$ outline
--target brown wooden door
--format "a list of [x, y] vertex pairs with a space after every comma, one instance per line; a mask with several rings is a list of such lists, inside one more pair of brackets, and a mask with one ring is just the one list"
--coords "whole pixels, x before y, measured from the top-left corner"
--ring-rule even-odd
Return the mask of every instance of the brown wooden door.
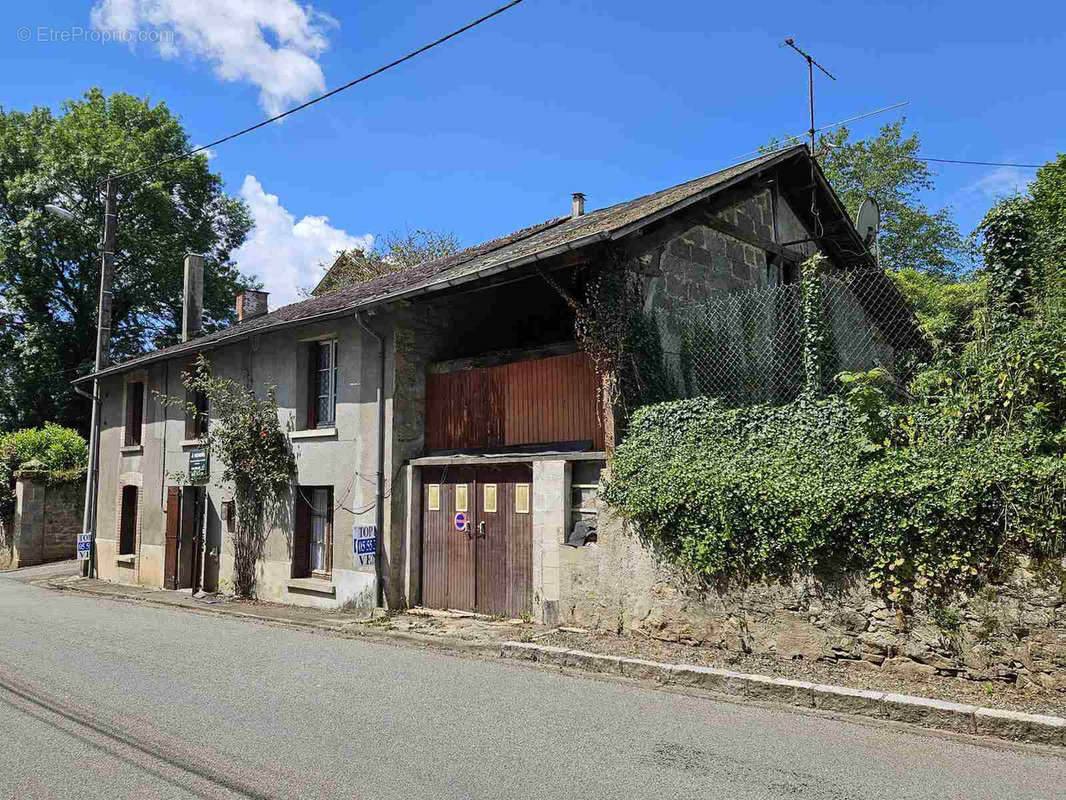
[[[475, 474], [473, 469], [463, 467], [423, 468], [423, 604], [428, 607], [472, 611], [475, 607], [476, 548], [474, 534], [476, 530], [475, 500], [476, 496]], [[456, 530], [455, 515], [461, 511], [467, 515], [468, 527], [466, 531]]]
[[[532, 562], [531, 465], [522, 464], [472, 468], [468, 467], [423, 468], [422, 482], [423, 536], [423, 605], [427, 607], [478, 611], [482, 613], [515, 616], [530, 614], [532, 605]], [[467, 514], [468, 531], [458, 531], [455, 526], [455, 516], [460, 510]]]
[[178, 560], [179, 540], [181, 516], [181, 491], [180, 487], [170, 486], [167, 493], [164, 565], [164, 589], [177, 589]]
[[476, 556], [477, 610], [483, 613], [517, 617], [531, 613], [532, 589], [532, 535], [531, 492], [525, 491], [520, 512], [516, 507], [516, 492], [519, 485], [531, 488], [531, 466], [526, 464], [479, 468], [477, 474], [478, 502], [477, 551]]

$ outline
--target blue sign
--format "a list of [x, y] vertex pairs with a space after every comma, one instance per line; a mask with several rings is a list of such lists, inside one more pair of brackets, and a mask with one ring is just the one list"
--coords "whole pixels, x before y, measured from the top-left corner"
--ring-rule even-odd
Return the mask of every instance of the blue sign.
[[82, 532], [77, 534], [77, 560], [90, 560], [92, 537], [91, 533], [86, 533]]
[[377, 526], [361, 526], [355, 525], [353, 529], [353, 553], [358, 559], [359, 564], [363, 566], [369, 566], [374, 564], [377, 552]]
[[461, 531], [466, 531], [468, 526], [468, 521], [466, 513], [462, 512], [457, 512], [454, 517], [454, 522], [456, 530]]

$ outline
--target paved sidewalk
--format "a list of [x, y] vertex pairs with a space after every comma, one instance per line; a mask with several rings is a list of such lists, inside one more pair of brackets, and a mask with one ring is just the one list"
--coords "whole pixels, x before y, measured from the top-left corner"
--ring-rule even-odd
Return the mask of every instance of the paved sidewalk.
[[[921, 696], [921, 684], [906, 693], [895, 687], [863, 686], [861, 680], [826, 681], [817, 665], [762, 661], [758, 671], [737, 666], [727, 669], [703, 663], [713, 658], [738, 660], [730, 655], [692, 647], [668, 652], [649, 644], [641, 639], [592, 633], [574, 628], [549, 628], [517, 619], [501, 620], [468, 613], [425, 610], [371, 615], [236, 599], [219, 595], [192, 596], [189, 591], [174, 591], [122, 585], [75, 576], [35, 579], [37, 585], [125, 602], [143, 603], [247, 619], [262, 623], [316, 630], [332, 636], [364, 637], [408, 643], [484, 657], [523, 660], [550, 667], [632, 679], [683, 690], [700, 690], [727, 698], [787, 704], [794, 707], [910, 723], [926, 727], [1066, 747], [1066, 718], [1053, 714], [1028, 713], [1033, 708], [1001, 706], [995, 709], [940, 691], [938, 699]], [[959, 695], [973, 691], [972, 685], [958, 685]]]

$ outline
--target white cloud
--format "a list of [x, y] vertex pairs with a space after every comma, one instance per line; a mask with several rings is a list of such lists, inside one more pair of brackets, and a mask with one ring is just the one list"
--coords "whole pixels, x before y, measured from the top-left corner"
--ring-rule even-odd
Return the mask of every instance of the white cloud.
[[94, 29], [143, 33], [147, 35], [127, 37], [129, 41], [152, 41], [163, 58], [191, 57], [203, 59], [213, 64], [216, 76], [225, 81], [246, 81], [260, 88], [260, 105], [272, 115], [325, 89], [325, 77], [316, 59], [328, 48], [327, 32], [338, 24], [333, 18], [295, 0], [140, 0], [98, 0], [90, 14]]
[[322, 266], [331, 264], [339, 250], [354, 248], [369, 249], [373, 244], [373, 235], [354, 236], [329, 224], [327, 216], [305, 216], [297, 221], [294, 215], [281, 205], [277, 196], [267, 193], [254, 175], [246, 175], [239, 194], [247, 203], [255, 222], [255, 227], [247, 240], [234, 254], [234, 259], [242, 272], [256, 275], [264, 284], [264, 289], [270, 293], [270, 307], [276, 308], [300, 299], [297, 290], [314, 286], [323, 274]]
[[1017, 193], [1024, 192], [1031, 178], [1031, 174], [1014, 167], [999, 167], [986, 174], [965, 189], [967, 191], [996, 199]]

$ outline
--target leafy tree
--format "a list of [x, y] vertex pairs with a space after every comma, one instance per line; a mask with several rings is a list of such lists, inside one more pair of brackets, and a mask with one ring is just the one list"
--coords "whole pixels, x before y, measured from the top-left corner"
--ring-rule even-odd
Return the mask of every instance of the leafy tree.
[[[71, 391], [69, 380], [90, 370], [94, 357], [103, 203], [100, 180], [110, 172], [134, 170], [183, 153], [190, 144], [180, 123], [166, 106], [121, 93], [108, 97], [94, 88], [81, 99], [65, 102], [59, 115], [44, 107], [27, 112], [0, 111], [0, 428], [33, 427], [49, 419], [86, 431], [89, 405]], [[188, 251], [205, 254], [204, 324], [208, 332], [233, 321], [233, 294], [252, 282], [236, 270], [229, 256], [244, 240], [253, 223], [242, 201], [224, 194], [220, 177], [208, 170], [206, 158], [199, 154], [121, 181], [118, 188], [118, 231], [112, 317], [111, 357], [114, 362], [178, 340], [181, 327], [182, 261]], [[76, 221], [66, 221], [44, 212], [45, 204], [56, 204], [76, 214]]]
[[456, 253], [460, 249], [458, 240], [453, 234], [415, 228], [402, 233], [392, 232], [384, 238], [383, 245], [367, 250], [355, 248], [341, 252], [321, 282], [311, 293], [317, 295], [346, 287]]
[[932, 213], [921, 201], [922, 193], [934, 188], [933, 176], [925, 162], [915, 159], [921, 145], [917, 132], [905, 137], [902, 130], [904, 119], [884, 125], [876, 137], [851, 141], [849, 128], [841, 127], [822, 135], [818, 142], [818, 151], [824, 153], [820, 161], [823, 170], [853, 219], [865, 197], [872, 196], [880, 206], [882, 223], [879, 240], [880, 262], [886, 269], [897, 270], [910, 268], [937, 274], [958, 273], [964, 243], [946, 207]]
[[932, 346], [935, 356], [958, 354], [966, 343], [972, 339], [975, 331], [975, 321], [979, 314], [985, 295], [985, 282], [983, 276], [968, 276], [962, 279], [907, 268], [889, 273], [907, 300]]
[[1066, 273], [1066, 154], [1061, 154], [1054, 160], [1049, 162], [1037, 172], [1037, 176], [1029, 188], [1030, 201], [1029, 205], [1030, 223], [1034, 237], [1033, 245], [1039, 271], [1048, 284], [1047, 288], [1054, 290], [1061, 296], [1064, 290], [1063, 277]]

